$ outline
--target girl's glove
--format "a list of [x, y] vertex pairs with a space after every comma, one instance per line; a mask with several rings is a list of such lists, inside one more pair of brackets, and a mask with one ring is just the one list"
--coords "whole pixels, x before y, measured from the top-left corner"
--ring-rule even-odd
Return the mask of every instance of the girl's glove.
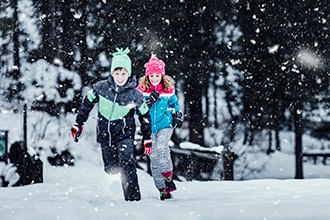
[[175, 128], [181, 128], [183, 123], [183, 113], [180, 111], [176, 112], [171, 116], [173, 116], [172, 125]]
[[143, 144], [144, 150], [145, 148], [144, 155], [145, 155], [147, 156], [151, 154], [152, 150], [152, 140], [148, 139], [150, 140], [143, 140]]
[[71, 134], [75, 142], [78, 142], [79, 139], [78, 139], [82, 132], [84, 128], [83, 125], [79, 125], [78, 123], [74, 123], [74, 124], [71, 128]]
[[150, 97], [146, 99], [147, 106], [150, 108], [151, 107], [155, 104], [154, 103], [160, 99], [160, 94], [155, 90], [154, 89], [150, 95]]

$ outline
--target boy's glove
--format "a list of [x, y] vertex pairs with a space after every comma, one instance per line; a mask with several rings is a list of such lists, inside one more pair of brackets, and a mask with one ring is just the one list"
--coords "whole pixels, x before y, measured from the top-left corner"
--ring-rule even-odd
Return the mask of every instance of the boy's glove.
[[78, 123], [74, 123], [74, 124], [71, 128], [71, 134], [75, 142], [78, 142], [79, 139], [78, 138], [81, 134], [84, 128], [83, 125], [79, 125]]
[[173, 116], [172, 125], [175, 128], [181, 128], [183, 123], [183, 113], [180, 111], [176, 112], [171, 116]]
[[152, 140], [148, 139], [149, 140], [143, 140], [143, 144], [144, 150], [145, 148], [144, 155], [145, 155], [147, 156], [151, 154], [152, 150]]
[[155, 90], [153, 90], [149, 97], [149, 98], [146, 99], [147, 106], [150, 108], [151, 107], [155, 104], [154, 103], [160, 99], [160, 94]]

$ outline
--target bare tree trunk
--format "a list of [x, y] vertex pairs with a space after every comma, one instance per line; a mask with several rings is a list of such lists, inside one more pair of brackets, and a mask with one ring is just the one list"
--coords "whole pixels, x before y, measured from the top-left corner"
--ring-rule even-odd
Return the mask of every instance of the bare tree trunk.
[[60, 32], [57, 32], [58, 28], [58, 20], [55, 15], [56, 15], [57, 6], [56, 5], [53, 1], [43, 1], [40, 8], [42, 14], [44, 14], [45, 19], [42, 19], [42, 31], [41, 29], [42, 35], [42, 53], [40, 56], [47, 60], [49, 63], [53, 63], [54, 59], [59, 57], [58, 54], [58, 49], [59, 43], [57, 35]]
[[273, 150], [272, 149], [272, 130], [270, 129], [268, 129], [268, 145], [267, 154], [269, 154], [273, 152], [275, 151]]
[[202, 85], [197, 81], [199, 80], [192, 79], [187, 82], [185, 87], [186, 95], [186, 104], [188, 108], [189, 131], [189, 138], [192, 143], [195, 143], [204, 146], [204, 121], [202, 109]]
[[296, 168], [296, 172], [295, 179], [303, 179], [303, 171], [302, 152], [302, 135], [303, 131], [302, 124], [302, 106], [301, 101], [294, 106], [294, 117], [295, 137], [295, 148]]
[[[59, 55], [58, 55], [62, 62], [64, 67], [70, 70], [73, 70], [74, 66], [74, 44], [78, 44], [77, 40], [75, 36], [75, 31], [79, 31], [79, 24], [76, 23], [76, 20], [79, 20], [74, 18], [74, 9], [72, 9], [73, 5], [67, 2], [59, 2], [59, 6], [61, 11], [60, 21], [62, 21], [57, 25], [61, 26], [62, 32], [60, 32], [59, 43], [60, 44], [58, 50]], [[78, 27], [73, 28], [72, 24], [73, 25]], [[67, 25], [67, 24], [71, 24], [72, 25]]]
[[18, 4], [17, 0], [14, 0], [13, 3], [14, 13], [13, 15], [15, 23], [14, 25], [13, 36], [13, 48], [14, 66], [14, 71], [12, 72], [12, 76], [15, 80], [19, 79], [21, 73], [20, 72], [20, 67], [19, 50], [20, 46], [19, 39], [19, 29], [18, 10]]
[[250, 121], [246, 123], [245, 126], [244, 133], [244, 137], [243, 144], [246, 145], [244, 144], [252, 145], [254, 137], [254, 131], [251, 124], [251, 121]]
[[228, 80], [224, 76], [224, 85], [223, 85], [225, 92], [225, 99], [227, 106], [228, 112], [230, 116], [229, 123], [229, 130], [228, 128], [229, 133], [228, 134], [229, 138], [229, 142], [230, 142], [234, 141], [235, 135], [235, 133], [236, 125], [238, 121], [238, 116], [235, 116], [233, 112], [232, 103], [232, 97]]
[[218, 89], [216, 83], [216, 77], [214, 77], [216, 76], [212, 77], [212, 83], [214, 94], [213, 93], [214, 97], [214, 125], [215, 129], [218, 129], [219, 127], [218, 119], [218, 115], [217, 112], [218, 108], [217, 91]]
[[279, 132], [279, 126], [276, 126], [275, 129], [275, 140], [276, 150], [281, 151], [280, 141]]

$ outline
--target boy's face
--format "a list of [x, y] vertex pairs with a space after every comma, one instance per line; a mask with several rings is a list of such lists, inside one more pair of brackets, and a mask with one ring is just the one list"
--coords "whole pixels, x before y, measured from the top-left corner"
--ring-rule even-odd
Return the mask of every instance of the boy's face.
[[118, 68], [120, 69], [115, 69], [112, 75], [115, 83], [119, 86], [121, 86], [125, 85], [129, 77], [127, 70], [124, 68]]
[[162, 78], [162, 74], [154, 73], [153, 73], [149, 75], [149, 79], [150, 83], [154, 86], [156, 86], [161, 82]]

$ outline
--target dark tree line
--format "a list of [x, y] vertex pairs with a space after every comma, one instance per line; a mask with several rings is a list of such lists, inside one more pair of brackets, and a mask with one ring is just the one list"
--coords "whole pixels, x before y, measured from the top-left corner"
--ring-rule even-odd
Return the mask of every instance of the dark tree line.
[[[248, 124], [247, 131], [253, 134], [255, 130], [267, 128], [276, 130], [276, 147], [280, 149], [278, 134], [288, 120], [292, 122], [295, 131], [296, 173], [296, 178], [302, 178], [302, 137], [304, 125], [303, 120], [306, 110], [306, 106], [315, 106], [314, 103], [321, 104], [324, 100], [327, 105], [327, 100], [320, 98], [327, 94], [329, 89], [329, 46], [326, 42], [329, 37], [329, 16], [330, 8], [327, 1], [323, 0], [313, 1], [308, 0], [300, 1], [260, 1], [242, 1], [240, 7], [240, 23], [244, 34], [243, 41], [244, 48], [242, 68], [245, 72], [244, 91], [244, 119]], [[290, 110], [290, 118], [285, 118], [285, 110]]]
[[[237, 124], [243, 123], [245, 127], [244, 143], [252, 145], [256, 133], [265, 129], [269, 131], [269, 146], [268, 153], [272, 152], [272, 131], [275, 131], [275, 140], [276, 150], [280, 150], [279, 131], [292, 127], [296, 132], [297, 178], [302, 178], [301, 152], [304, 120], [312, 110], [324, 105], [328, 109], [329, 67], [329, 23], [330, 7], [327, 0], [271, 1], [262, 0], [252, 1], [217, 0], [195, 1], [152, 1], [134, 0], [130, 1], [76, 0], [51, 1], [31, 0], [35, 9], [35, 16], [40, 19], [36, 22], [42, 36], [40, 47], [30, 50], [23, 50], [26, 55], [22, 56], [17, 52], [28, 45], [18, 37], [25, 34], [19, 28], [17, 3], [22, 0], [8, 0], [1, 3], [0, 14], [1, 39], [6, 39], [12, 35], [12, 40], [4, 40], [1, 46], [1, 64], [2, 72], [12, 79], [12, 84], [3, 86], [8, 101], [19, 100], [19, 93], [25, 89], [20, 83], [20, 60], [25, 57], [28, 62], [44, 59], [51, 63], [60, 60], [66, 69], [78, 72], [81, 77], [83, 86], [89, 85], [109, 75], [109, 65], [104, 63], [104, 59], [110, 62], [112, 52], [118, 47], [130, 47], [133, 64], [133, 71], [137, 78], [143, 75], [143, 65], [149, 58], [151, 54], [156, 54], [166, 61], [166, 71], [178, 81], [183, 80], [186, 119], [189, 123], [189, 141], [205, 146], [204, 129], [213, 125], [217, 130], [222, 126], [226, 127], [225, 137], [222, 142], [228, 149], [235, 137]], [[221, 103], [215, 98], [210, 101], [207, 97], [217, 97], [223, 90], [228, 114], [225, 122], [221, 122], [217, 109]], [[66, 111], [76, 108], [80, 102], [82, 91], [76, 91], [76, 97], [66, 104]], [[59, 81], [60, 87], [64, 92], [75, 82]], [[10, 7], [15, 9], [13, 16], [4, 16], [5, 9]], [[210, 123], [209, 112], [213, 112], [215, 118]], [[231, 73], [231, 69], [238, 71], [233, 80]], [[7, 68], [8, 62], [17, 67], [13, 69]], [[214, 88], [213, 92], [208, 91], [210, 87]], [[12, 60], [10, 54], [14, 55]]]
[[[111, 53], [118, 47], [130, 47], [135, 74], [138, 78], [143, 75], [143, 65], [149, 58], [151, 54], [156, 54], [167, 62], [166, 68], [168, 73], [178, 80], [182, 79], [184, 83], [186, 110], [186, 118], [189, 122], [190, 135], [189, 139], [193, 142], [204, 145], [204, 139], [203, 130], [207, 123], [205, 114], [202, 109], [202, 97], [206, 95], [207, 80], [215, 69], [209, 59], [218, 56], [227, 57], [215, 45], [216, 38], [213, 32], [219, 19], [223, 19], [222, 11], [227, 12], [232, 6], [231, 1], [225, 1], [226, 4], [218, 4], [216, 0], [200, 1], [177, 1], [173, 2], [161, 1], [146, 2], [141, 0], [127, 1], [48, 1], [32, 0], [36, 10], [36, 16], [40, 18], [40, 30], [42, 37], [42, 42], [39, 48], [29, 52], [28, 60], [33, 61], [40, 59], [44, 59], [51, 63], [60, 60], [65, 68], [79, 72], [84, 85], [90, 85], [99, 80], [108, 76], [109, 66], [102, 64], [101, 55], [110, 61]], [[66, 110], [75, 109], [80, 102], [81, 93], [78, 91], [74, 100], [66, 105]], [[70, 87], [73, 82], [59, 82], [61, 88]], [[20, 0], [8, 0], [17, 3]], [[13, 34], [19, 34], [15, 30]], [[18, 98], [12, 95], [12, 99]]]

